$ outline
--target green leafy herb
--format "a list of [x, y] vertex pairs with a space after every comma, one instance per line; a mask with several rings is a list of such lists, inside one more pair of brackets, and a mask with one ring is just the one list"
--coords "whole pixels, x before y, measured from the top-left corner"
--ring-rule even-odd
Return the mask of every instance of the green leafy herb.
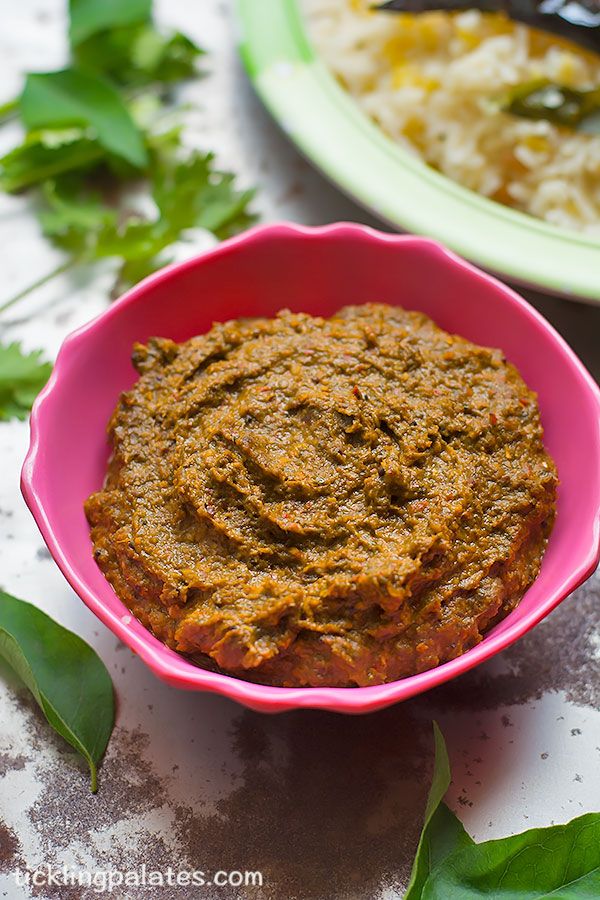
[[112, 683], [106, 667], [88, 644], [50, 618], [36, 607], [0, 590], [0, 654], [10, 665], [32, 693], [50, 725], [85, 758], [89, 765], [92, 791], [97, 790], [97, 766], [105, 751], [114, 723], [114, 700]]
[[19, 419], [25, 419], [32, 406], [34, 400], [49, 378], [52, 368], [51, 364], [40, 360], [41, 351], [37, 350], [27, 354], [23, 353], [19, 344], [15, 342], [7, 345], [0, 344], [0, 420]]
[[[254, 191], [236, 189], [233, 174], [218, 170], [212, 154], [184, 150], [180, 126], [165, 127], [167, 89], [174, 83], [195, 74], [201, 48], [180, 32], [164, 33], [153, 24], [151, 0], [103, 0], [69, 0], [72, 67], [62, 71], [28, 75], [17, 107], [27, 131], [24, 141], [0, 159], [0, 188], [10, 193], [36, 187], [40, 222], [44, 235], [69, 256], [62, 265], [0, 305], [0, 312], [13, 305], [29, 292], [74, 265], [113, 256], [120, 260], [117, 285], [124, 288], [170, 261], [169, 246], [188, 239], [192, 229], [207, 229], [221, 239], [244, 228], [255, 218], [248, 210]], [[139, 214], [128, 197], [145, 193], [153, 200], [155, 214]], [[7, 116], [15, 111], [15, 103], [6, 105]]]
[[18, 111], [18, 99], [14, 99], [0, 105], [0, 123], [1, 123], [13, 117]]
[[44, 204], [39, 215], [43, 233], [57, 245], [82, 261], [90, 261], [100, 256], [99, 247], [101, 236], [106, 232], [117, 231], [118, 215], [116, 210], [104, 204], [100, 194], [89, 189], [78, 177], [67, 177], [56, 181], [47, 181], [43, 188]]
[[120, 0], [104, 0], [103, 4], [95, 0], [70, 0], [70, 38], [73, 60], [79, 68], [106, 76], [119, 85], [134, 87], [151, 83], [167, 84], [188, 78], [195, 74], [196, 59], [204, 52], [191, 39], [179, 32], [164, 32], [156, 28], [152, 20], [152, 5], [150, 0], [135, 0], [125, 3]]
[[111, 28], [147, 20], [151, 16], [152, 0], [101, 0], [69, 0], [69, 37], [71, 44], [75, 46], [99, 31]]
[[179, 233], [187, 228], [196, 227], [206, 228], [222, 239], [248, 226], [254, 217], [247, 213], [247, 207], [254, 194], [253, 190], [239, 191], [234, 187], [234, 176], [230, 173], [220, 171], [215, 168], [213, 154], [192, 153], [183, 160], [169, 156], [158, 158], [153, 170], [153, 196], [162, 218], [175, 231]]
[[435, 750], [434, 771], [426, 808], [423, 828], [417, 849], [409, 883], [404, 900], [420, 900], [424, 886], [433, 870], [451, 853], [464, 847], [471, 846], [473, 842], [454, 813], [442, 801], [451, 781], [450, 766], [444, 739], [436, 722], [433, 723]]
[[433, 872], [422, 895], [425, 900], [472, 900], [483, 897], [510, 900], [539, 900], [552, 897], [570, 900], [579, 897], [600, 897], [600, 814], [591, 813], [577, 818], [564, 825], [533, 829], [514, 836], [474, 845], [449, 856], [447, 860]]
[[596, 118], [600, 110], [600, 88], [579, 90], [547, 82], [535, 82], [531, 84], [518, 86], [503, 100], [502, 109], [506, 112], [524, 118], [536, 120], [546, 120], [560, 126], [585, 131], [592, 117]]
[[138, 88], [148, 84], [168, 85], [191, 77], [196, 74], [196, 60], [204, 53], [191, 39], [179, 32], [164, 34], [160, 32], [149, 22], [99, 32], [73, 48], [73, 57], [78, 67], [107, 77], [119, 85]]
[[243, 229], [252, 220], [246, 209], [253, 195], [253, 191], [239, 191], [235, 188], [233, 175], [215, 170], [213, 155], [194, 152], [182, 160], [168, 153], [154, 159], [151, 168], [151, 188], [157, 216], [149, 220], [133, 212], [121, 217], [118, 210], [104, 205], [101, 196], [90, 189], [83, 180], [74, 178], [48, 182], [44, 190], [45, 205], [40, 215], [43, 231], [57, 245], [82, 261], [88, 262], [105, 257], [117, 257], [122, 261], [118, 284], [123, 288], [145, 276], [171, 260], [163, 254], [169, 246], [185, 237], [185, 231], [196, 228], [208, 229], [221, 238]]
[[67, 69], [60, 71], [28, 75], [20, 101], [20, 113], [25, 126], [31, 130], [53, 128], [63, 129], [70, 126], [89, 127], [93, 139], [108, 151], [125, 160], [137, 168], [142, 168], [149, 162], [143, 139], [128, 110], [118, 92], [112, 85], [91, 74], [73, 69]]
[[443, 803], [442, 799], [450, 783], [450, 769], [442, 735], [434, 722], [436, 753], [433, 780], [426, 809], [424, 825], [417, 851], [405, 900], [479, 900], [483, 897], [499, 900], [572, 900], [579, 897], [600, 897], [600, 813], [586, 814], [564, 825], [534, 829], [506, 838], [477, 844], [468, 836], [459, 820]]
[[86, 137], [85, 130], [78, 128], [31, 132], [23, 143], [0, 159], [0, 189], [12, 193], [37, 185], [50, 178], [54, 178], [66, 172], [88, 170], [106, 158], [106, 152], [97, 141]]

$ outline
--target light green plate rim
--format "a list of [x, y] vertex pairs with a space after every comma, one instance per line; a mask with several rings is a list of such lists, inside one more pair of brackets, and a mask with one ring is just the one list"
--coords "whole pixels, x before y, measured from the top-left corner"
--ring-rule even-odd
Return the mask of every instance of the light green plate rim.
[[306, 33], [298, 0], [235, 0], [241, 29], [240, 50], [246, 69], [262, 101], [295, 144], [319, 169], [346, 193], [386, 222], [405, 231], [432, 236], [477, 264], [509, 279], [568, 297], [600, 303], [600, 240], [553, 226], [482, 197], [448, 179], [402, 149], [389, 139], [341, 88], [317, 56]]

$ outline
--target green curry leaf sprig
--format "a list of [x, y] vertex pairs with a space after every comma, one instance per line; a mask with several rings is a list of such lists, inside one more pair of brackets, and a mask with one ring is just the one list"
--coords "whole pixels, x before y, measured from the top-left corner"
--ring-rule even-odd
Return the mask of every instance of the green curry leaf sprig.
[[581, 897], [600, 897], [600, 812], [583, 815], [563, 825], [532, 829], [522, 833], [497, 840], [475, 843], [465, 831], [457, 817], [442, 801], [450, 782], [450, 769], [443, 736], [434, 722], [435, 756], [434, 773], [425, 814], [424, 826], [418, 846], [409, 884], [404, 900], [478, 900], [483, 897], [493, 900], [549, 900], [555, 898], [569, 900]]
[[542, 81], [518, 86], [512, 89], [501, 102], [501, 109], [507, 113], [528, 119], [549, 121], [556, 125], [591, 134], [600, 134], [600, 88], [576, 89]]
[[[212, 154], [184, 150], [180, 127], [164, 128], [169, 93], [177, 82], [197, 74], [197, 60], [205, 52], [184, 34], [159, 30], [152, 19], [152, 0], [135, 0], [125, 3], [115, 0], [69, 0], [71, 65], [61, 71], [27, 74], [21, 97], [0, 109], [0, 119], [17, 111], [25, 128], [25, 139], [0, 159], [0, 189], [12, 193], [35, 189], [42, 231], [49, 240], [68, 255], [57, 269], [0, 305], [1, 312], [64, 269], [110, 256], [119, 259], [118, 284], [123, 288], [169, 261], [167, 247], [186, 238], [191, 229], [207, 229], [220, 238], [245, 228], [254, 218], [248, 208], [254, 191], [236, 189], [232, 173], [219, 171]], [[130, 194], [151, 194], [156, 214], [142, 215], [131, 207]]]
[[36, 607], [0, 590], [0, 654], [29, 689], [52, 728], [82, 755], [89, 765], [92, 792], [97, 790], [97, 767], [105, 751], [114, 723], [114, 698], [112, 682], [107, 669], [92, 648], [80, 638], [60, 625]]

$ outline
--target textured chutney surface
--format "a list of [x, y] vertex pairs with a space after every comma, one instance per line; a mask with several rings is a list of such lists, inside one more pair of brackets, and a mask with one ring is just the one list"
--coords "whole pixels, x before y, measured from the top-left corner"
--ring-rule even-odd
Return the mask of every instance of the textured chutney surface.
[[129, 609], [167, 645], [238, 676], [280, 685], [369, 685], [428, 669], [473, 647], [490, 625], [513, 609], [537, 574], [554, 515], [557, 471], [544, 449], [536, 398], [499, 350], [482, 348], [443, 331], [424, 315], [381, 305], [344, 308], [331, 320], [284, 312], [274, 319], [232, 320], [180, 345], [160, 338], [134, 348], [134, 363], [141, 376], [131, 391], [123, 394], [108, 426], [113, 447], [105, 487], [86, 502], [97, 562]]

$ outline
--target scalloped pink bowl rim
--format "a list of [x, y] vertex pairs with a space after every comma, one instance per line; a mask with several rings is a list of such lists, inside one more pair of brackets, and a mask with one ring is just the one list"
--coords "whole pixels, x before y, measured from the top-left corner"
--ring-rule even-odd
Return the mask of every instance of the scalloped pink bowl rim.
[[[137, 285], [98, 317], [69, 336], [62, 345], [51, 378], [34, 405], [31, 417], [31, 442], [22, 470], [22, 492], [50, 551], [71, 586], [91, 610], [162, 679], [175, 687], [219, 693], [258, 711], [277, 712], [295, 708], [319, 708], [348, 713], [370, 712], [406, 699], [456, 677], [495, 655], [530, 630], [593, 572], [600, 554], [600, 390], [576, 356], [547, 321], [515, 292], [430, 239], [385, 234], [363, 226], [346, 223], [314, 228], [283, 223], [256, 227], [196, 257], [164, 269]], [[343, 304], [377, 299], [428, 312], [446, 330], [454, 331], [480, 343], [501, 347], [538, 394], [548, 447], [558, 464], [560, 481], [557, 519], [539, 575], [515, 611], [466, 654], [428, 671], [388, 684], [355, 688], [282, 688], [256, 684], [199, 668], [162, 644], [129, 613], [95, 565], [82, 504], [88, 493], [100, 486], [108, 452], [104, 426], [121, 390], [136, 378], [128, 360], [132, 339], [146, 340], [155, 326], [178, 341], [209, 328], [211, 321], [253, 313], [271, 315], [284, 306], [327, 315]]]

